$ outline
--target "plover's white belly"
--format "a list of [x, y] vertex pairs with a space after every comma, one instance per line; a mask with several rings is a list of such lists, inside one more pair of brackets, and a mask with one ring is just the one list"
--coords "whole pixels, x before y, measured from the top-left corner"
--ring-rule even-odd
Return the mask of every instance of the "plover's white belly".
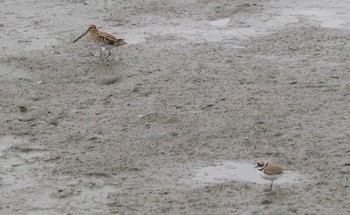
[[268, 175], [264, 173], [262, 172], [264, 171], [258, 171], [259, 175], [266, 180], [268, 180], [272, 181], [276, 180], [282, 176], [284, 174], [269, 175]]

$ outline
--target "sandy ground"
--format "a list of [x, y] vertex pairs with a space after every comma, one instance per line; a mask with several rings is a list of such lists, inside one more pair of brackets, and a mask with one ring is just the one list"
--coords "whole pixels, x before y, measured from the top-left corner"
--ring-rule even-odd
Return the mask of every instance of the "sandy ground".
[[[0, 214], [7, 214], [290, 214], [350, 214], [350, 147], [349, 143], [350, 127], [350, 66], [349, 62], [350, 4], [345, 1], [261, 0], [234, 1], [188, 0], [100, 1], [68, 0], [48, 1], [42, 0], [20, 1], [0, 0], [0, 80], [1, 84], [0, 151]], [[251, 163], [263, 159], [279, 163], [299, 174], [304, 179], [296, 183], [279, 183], [271, 194], [263, 191], [268, 185], [233, 179], [209, 184], [191, 182], [200, 169], [226, 161]], [[85, 38], [72, 45], [73, 40], [86, 30], [88, 24], [95, 24], [103, 30], [123, 38], [130, 44], [114, 50], [110, 61], [103, 62], [96, 58], [98, 50]]]

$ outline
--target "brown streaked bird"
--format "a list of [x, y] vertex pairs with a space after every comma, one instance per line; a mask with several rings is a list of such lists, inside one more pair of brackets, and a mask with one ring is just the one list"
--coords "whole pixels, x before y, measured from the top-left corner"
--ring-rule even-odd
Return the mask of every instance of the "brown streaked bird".
[[[119, 39], [107, 33], [98, 31], [97, 27], [94, 25], [90, 25], [86, 32], [80, 36], [75, 40], [72, 42], [74, 43], [88, 33], [90, 33], [91, 40], [98, 46], [100, 47], [100, 58], [104, 59], [108, 58], [111, 54], [110, 50], [114, 48], [120, 46], [125, 45], [127, 44], [124, 39]], [[104, 52], [108, 51], [107, 52], [107, 53]]]
[[279, 178], [285, 173], [291, 171], [288, 171], [282, 167], [276, 164], [271, 163], [266, 161], [259, 161], [261, 162], [257, 162], [257, 166], [254, 168], [258, 168], [258, 172], [261, 177], [266, 180], [270, 180], [271, 182], [269, 189], [265, 190], [268, 191], [272, 191], [273, 181], [277, 180]]

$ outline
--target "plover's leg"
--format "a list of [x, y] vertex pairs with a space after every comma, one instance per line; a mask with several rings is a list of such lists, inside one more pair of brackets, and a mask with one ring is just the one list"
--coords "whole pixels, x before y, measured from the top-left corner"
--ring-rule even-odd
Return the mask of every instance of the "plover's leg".
[[272, 179], [271, 184], [269, 188], [270, 191], [272, 191], [273, 181]]
[[269, 187], [269, 188], [263, 190], [266, 192], [271, 192], [272, 190], [273, 181], [271, 181], [271, 183]]

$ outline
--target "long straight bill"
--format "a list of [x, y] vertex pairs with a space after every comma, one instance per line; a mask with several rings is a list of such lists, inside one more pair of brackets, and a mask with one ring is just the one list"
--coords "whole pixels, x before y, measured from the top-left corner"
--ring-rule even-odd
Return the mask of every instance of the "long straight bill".
[[75, 43], [77, 41], [89, 32], [90, 29], [88, 29], [85, 33], [80, 36], [75, 40], [72, 42]]

